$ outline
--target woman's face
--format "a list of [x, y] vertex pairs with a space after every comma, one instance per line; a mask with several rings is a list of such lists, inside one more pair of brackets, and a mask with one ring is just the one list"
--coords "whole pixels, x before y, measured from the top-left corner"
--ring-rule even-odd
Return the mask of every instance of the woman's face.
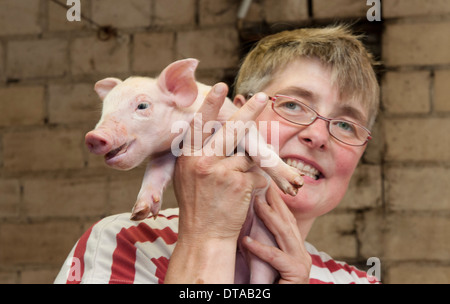
[[[340, 142], [330, 135], [328, 129], [328, 122], [318, 118], [310, 126], [302, 126], [293, 124], [278, 116], [269, 104], [259, 117], [257, 121], [279, 121], [279, 139], [275, 140], [269, 137], [268, 142], [275, 146], [283, 160], [292, 166], [303, 167], [302, 172], [320, 176], [317, 180], [307, 175], [304, 176], [304, 185], [295, 197], [283, 194], [283, 198], [297, 219], [312, 219], [328, 212], [337, 206], [342, 199], [347, 189], [351, 177], [366, 146], [358, 147], [350, 146]], [[332, 84], [330, 70], [315, 59], [302, 58], [294, 61], [285, 68], [279, 71], [271, 82], [263, 91], [271, 96], [278, 94], [287, 95], [299, 99], [324, 117], [344, 119], [365, 125], [367, 118], [367, 111], [361, 104], [345, 100], [341, 100], [338, 88]], [[267, 134], [271, 134], [270, 129]]]

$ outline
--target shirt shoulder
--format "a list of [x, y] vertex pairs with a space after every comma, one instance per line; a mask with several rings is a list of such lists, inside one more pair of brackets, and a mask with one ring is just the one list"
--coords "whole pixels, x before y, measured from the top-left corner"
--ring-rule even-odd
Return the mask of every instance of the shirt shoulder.
[[173, 251], [178, 235], [178, 207], [161, 211], [156, 219], [150, 217], [141, 221], [130, 221], [130, 212], [106, 217], [95, 224], [81, 236], [69, 255], [54, 283], [163, 283], [170, 256]]
[[344, 262], [335, 260], [327, 254], [323, 252], [319, 252], [314, 246], [307, 242], [305, 242], [305, 246], [312, 259], [312, 265], [310, 275], [310, 283], [315, 284], [359, 284], [380, 283], [375, 277], [369, 276], [366, 272], [359, 270], [359, 269]]

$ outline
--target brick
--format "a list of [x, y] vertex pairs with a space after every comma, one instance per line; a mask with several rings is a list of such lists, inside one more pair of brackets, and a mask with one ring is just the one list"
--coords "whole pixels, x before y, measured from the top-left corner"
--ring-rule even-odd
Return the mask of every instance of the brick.
[[[86, 146], [84, 146], [83, 149], [87, 154], [87, 166], [88, 168], [92, 168], [98, 170], [104, 169], [108, 168], [107, 170], [111, 169], [109, 168], [107, 167], [104, 160], [104, 157], [100, 155], [96, 155], [92, 153], [89, 152]], [[92, 129], [94, 126], [93, 124]]]
[[17, 216], [19, 211], [19, 205], [21, 196], [20, 185], [19, 181], [15, 179], [4, 179], [0, 181], [0, 191], [1, 195], [0, 206], [0, 217], [6, 217]]
[[177, 54], [182, 54], [183, 58], [190, 57], [199, 59], [200, 61], [199, 69], [218, 68], [225, 68], [236, 67], [239, 61], [238, 53], [239, 43], [238, 33], [235, 28], [229, 27], [224, 27], [220, 29], [215, 29], [199, 30], [179, 33], [176, 45], [177, 49]]
[[58, 222], [60, 221], [48, 221], [40, 223], [4, 223], [0, 225], [0, 255], [0, 264], [17, 265], [47, 264], [60, 267], [73, 246], [82, 233], [81, 225], [76, 222], [68, 221]]
[[279, 22], [297, 22], [308, 19], [308, 1], [304, 0], [285, 0], [281, 6], [279, 0], [264, 0], [264, 9], [266, 13], [266, 21], [270, 23]]
[[173, 186], [172, 182], [171, 184], [168, 185], [164, 193], [163, 198], [164, 205], [163, 206], [164, 209], [171, 208], [176, 208], [178, 207], [178, 203], [176, 197]]
[[41, 178], [37, 179], [28, 179], [23, 182], [24, 194], [24, 207], [26, 215], [30, 217], [43, 217], [50, 216], [54, 217], [63, 216], [98, 216], [105, 214], [106, 202], [106, 180], [103, 178]]
[[54, 267], [50, 269], [34, 269], [34, 268], [23, 270], [21, 273], [21, 278], [20, 283], [23, 284], [52, 284], [54, 281], [59, 272], [60, 268], [56, 268]]
[[450, 70], [440, 70], [435, 72], [435, 76], [434, 99], [434, 110], [438, 112], [450, 112]]
[[450, 5], [449, 1], [445, 0], [435, 0], [431, 1], [415, 0], [391, 0], [389, 1], [383, 1], [382, 6], [383, 17], [385, 18], [400, 17], [425, 16], [445, 14], [450, 13]]
[[264, 22], [266, 13], [265, 12], [264, 3], [257, 1], [252, 1], [246, 16], [244, 20], [250, 22]]
[[381, 204], [381, 196], [382, 190], [381, 183], [381, 168], [377, 165], [359, 165], [351, 179], [349, 185], [347, 192], [342, 201], [337, 208], [344, 209], [348, 208], [353, 209], [375, 208]]
[[141, 175], [134, 172], [123, 172], [128, 177], [115, 178], [111, 181], [108, 187], [109, 198], [108, 202], [110, 206], [110, 213], [113, 214], [127, 212], [131, 212], [132, 208], [134, 205], [141, 186], [143, 175], [143, 171]]
[[448, 152], [450, 149], [450, 137], [447, 135], [450, 128], [450, 120], [446, 118], [400, 118], [398, 119], [386, 119], [384, 122], [386, 149], [385, 160], [390, 161], [450, 161], [450, 155]]
[[354, 214], [348, 213], [331, 213], [320, 217], [315, 221], [311, 230], [308, 235], [307, 240], [319, 250], [325, 252], [334, 258], [355, 258], [357, 254], [357, 244], [356, 237], [354, 233], [355, 222], [355, 218]]
[[450, 22], [437, 23], [391, 24], [387, 26], [383, 37], [382, 48], [383, 52], [382, 57], [387, 66], [412, 65], [427, 65], [450, 64], [450, 52], [446, 51], [450, 48]]
[[119, 0], [92, 0], [92, 18], [98, 23], [104, 25], [110, 25], [121, 28], [140, 27], [145, 27], [150, 25], [151, 19], [151, 6], [152, 2], [147, 0], [131, 0], [127, 1]]
[[430, 73], [427, 71], [421, 71], [417, 72], [387, 72], [383, 80], [382, 103], [387, 113], [412, 113], [428, 113], [430, 110]]
[[372, 139], [368, 143], [365, 151], [362, 158], [364, 163], [373, 164], [381, 164], [384, 156], [384, 146], [383, 123], [383, 118], [380, 114], [376, 119], [371, 131]]
[[395, 210], [439, 211], [450, 210], [450, 189], [448, 186], [450, 183], [450, 169], [443, 167], [436, 167], [413, 168], [398, 168], [394, 167], [386, 170], [386, 182], [385, 180], [386, 199], [390, 209]]
[[432, 261], [448, 261], [450, 249], [450, 242], [448, 242], [448, 238], [450, 231], [450, 219], [447, 217], [443, 217], [435, 215], [415, 215], [394, 213], [388, 216], [388, 220], [387, 229], [384, 235], [384, 257], [393, 261], [409, 260]]
[[175, 34], [171, 32], [165, 33], [148, 33], [136, 34], [134, 37], [133, 60], [133, 72], [141, 73], [150, 71], [159, 72], [170, 63], [175, 60], [174, 52]]
[[0, 284], [17, 284], [19, 281], [19, 276], [17, 271], [0, 271]]
[[0, 88], [0, 126], [11, 126], [30, 125], [43, 124], [45, 116], [44, 110], [45, 106], [44, 101], [44, 88], [39, 86], [31, 86], [29, 87], [14, 87]]
[[112, 38], [106, 41], [101, 41], [94, 37], [86, 37], [75, 39], [71, 47], [72, 73], [76, 75], [94, 73], [99, 73], [112, 74], [128, 72], [129, 57], [128, 54], [128, 36], [123, 36], [122, 39], [114, 39]]
[[61, 39], [46, 39], [42, 40], [12, 41], [8, 43], [7, 54], [7, 74], [9, 78], [23, 78], [64, 76], [68, 71], [68, 41]]
[[102, 102], [101, 101], [93, 89], [94, 85], [94, 81], [93, 83], [83, 83], [63, 85], [49, 85], [49, 104], [48, 108], [49, 116], [49, 122], [59, 124], [68, 124], [73, 123], [94, 125], [100, 119]]
[[84, 164], [82, 154], [82, 143], [84, 139], [84, 134], [78, 130], [62, 129], [49, 130], [39, 129], [41, 130], [9, 132], [3, 135], [3, 145], [4, 168], [9, 171], [16, 172], [47, 170], [76, 169], [82, 168]]
[[377, 257], [382, 258], [384, 254], [383, 250], [384, 248], [384, 236], [386, 228], [385, 219], [385, 215], [381, 209], [382, 208], [378, 208], [362, 212], [361, 216], [357, 222], [356, 228], [357, 232], [359, 247], [360, 256], [366, 258], [373, 257]]
[[195, 25], [196, 7], [196, 0], [186, 0], [182, 1], [176, 0], [166, 0], [164, 1], [155, 1], [154, 6], [154, 21], [155, 25], [173, 26], [186, 25]]
[[336, 0], [332, 1], [322, 0], [314, 0], [312, 5], [313, 9], [313, 16], [316, 18], [331, 18], [354, 17], [366, 17], [367, 11], [371, 6], [367, 6], [365, 1], [343, 0]]
[[216, 26], [220, 24], [226, 25], [227, 24], [235, 24], [237, 19], [237, 11], [240, 4], [236, 2], [222, 1], [200, 0], [199, 7], [199, 19], [200, 25], [205, 26]]
[[6, 74], [5, 65], [5, 57], [4, 55], [5, 53], [3, 45], [0, 42], [0, 82], [4, 82], [6, 79], [6, 77], [5, 72]]
[[195, 74], [197, 81], [211, 86], [219, 82], [223, 82], [224, 81], [228, 84], [230, 85], [232, 83], [227, 80], [233, 80], [236, 74], [232, 72], [223, 70], [213, 69], [215, 70], [197, 70]]
[[2, 0], [0, 3], [0, 36], [5, 35], [35, 34], [41, 33], [42, 31], [40, 23], [41, 17], [39, 10], [40, 5], [40, 1], [30, 0], [23, 0], [19, 1], [15, 0]]
[[448, 284], [450, 281], [450, 267], [445, 265], [423, 265], [416, 263], [402, 263], [400, 264], [395, 264], [389, 267], [388, 274], [389, 282], [387, 283], [394, 284]]
[[[131, 212], [132, 208], [134, 205], [141, 186], [145, 167], [143, 166], [127, 172], [121, 172], [120, 176], [114, 177], [112, 179], [108, 186], [109, 197], [108, 202], [110, 209], [109, 213], [113, 214], [127, 212]], [[172, 182], [166, 188], [163, 194], [162, 205], [161, 209], [176, 208], [178, 205], [174, 192]]]

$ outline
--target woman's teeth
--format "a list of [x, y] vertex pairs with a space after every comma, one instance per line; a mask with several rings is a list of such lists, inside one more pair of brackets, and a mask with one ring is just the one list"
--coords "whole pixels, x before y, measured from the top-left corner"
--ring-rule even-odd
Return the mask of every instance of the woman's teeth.
[[299, 171], [307, 176], [312, 178], [316, 180], [320, 178], [320, 173], [318, 170], [311, 166], [306, 164], [299, 160], [295, 159], [283, 159], [287, 164], [293, 167], [298, 169]]

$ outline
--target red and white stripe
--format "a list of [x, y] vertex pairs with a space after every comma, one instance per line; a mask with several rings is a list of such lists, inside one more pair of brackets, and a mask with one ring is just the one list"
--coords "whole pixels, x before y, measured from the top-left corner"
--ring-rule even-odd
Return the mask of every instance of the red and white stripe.
[[[130, 213], [121, 214], [108, 217], [98, 222], [85, 232], [72, 249], [54, 283], [78, 284], [83, 283], [92, 283], [129, 284], [136, 283], [163, 283], [171, 255], [177, 239], [178, 225], [178, 209], [167, 209], [161, 211], [157, 219], [149, 218], [139, 222], [130, 221]], [[366, 273], [344, 263], [335, 261], [325, 253], [319, 252], [309, 243], [304, 243], [313, 260], [310, 277], [310, 283], [332, 284], [337, 283], [372, 283], [374, 278], [367, 277]]]
[[319, 252], [314, 246], [306, 242], [305, 245], [312, 258], [312, 265], [310, 275], [310, 284], [358, 284], [379, 283], [376, 277], [368, 276], [366, 272], [360, 270], [353, 266], [351, 266], [344, 262], [334, 260], [327, 254], [323, 252]]

